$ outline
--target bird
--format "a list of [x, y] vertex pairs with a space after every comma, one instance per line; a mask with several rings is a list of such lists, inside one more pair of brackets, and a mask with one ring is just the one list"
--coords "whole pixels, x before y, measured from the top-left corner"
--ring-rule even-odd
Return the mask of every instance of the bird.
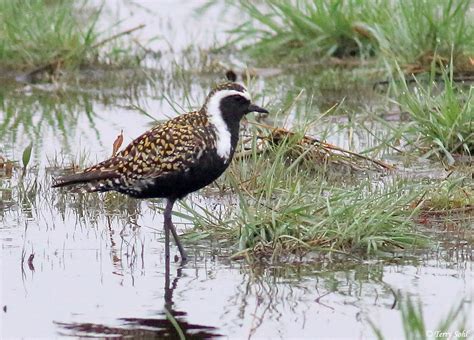
[[181, 243], [172, 221], [172, 214], [174, 203], [189, 194], [209, 185], [222, 175], [231, 162], [238, 143], [241, 119], [250, 112], [269, 113], [266, 109], [254, 104], [246, 87], [232, 80], [220, 84], [211, 90], [199, 110], [185, 113], [157, 125], [139, 136], [121, 151], [109, 158], [85, 169], [81, 172], [54, 179], [53, 188], [66, 187], [79, 189], [84, 192], [100, 192], [115, 191], [138, 199], [157, 198], [164, 198], [166, 202], [164, 211], [165, 257], [169, 260], [169, 232], [171, 231], [182, 260], [187, 260], [187, 254]]

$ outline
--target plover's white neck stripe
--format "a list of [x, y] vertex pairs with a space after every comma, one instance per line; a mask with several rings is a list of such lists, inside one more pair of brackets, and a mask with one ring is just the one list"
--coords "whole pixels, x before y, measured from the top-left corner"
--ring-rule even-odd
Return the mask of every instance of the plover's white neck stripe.
[[234, 90], [220, 90], [211, 96], [207, 104], [207, 112], [210, 122], [215, 126], [217, 138], [216, 145], [217, 154], [225, 160], [228, 160], [231, 152], [231, 135], [228, 129], [227, 125], [223, 119], [221, 110], [220, 109], [220, 103], [222, 98], [233, 95], [238, 95], [242, 96], [250, 101], [251, 99], [249, 93], [245, 90], [242, 92]]

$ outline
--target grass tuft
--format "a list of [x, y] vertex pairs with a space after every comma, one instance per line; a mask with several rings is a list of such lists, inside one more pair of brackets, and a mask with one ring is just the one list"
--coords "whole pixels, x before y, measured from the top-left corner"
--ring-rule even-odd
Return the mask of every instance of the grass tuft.
[[387, 21], [381, 22], [378, 26], [382, 31], [379, 41], [386, 55], [393, 58], [400, 64], [409, 65], [410, 71], [429, 71], [433, 61], [438, 65], [448, 65], [452, 57], [456, 70], [463, 71], [474, 71], [468, 57], [474, 53], [474, 28], [472, 15], [470, 12], [471, 0], [430, 0], [428, 1], [397, 1], [386, 8], [392, 12], [387, 14]]
[[265, 0], [259, 3], [248, 1], [240, 1], [239, 6], [250, 16], [250, 20], [232, 31], [237, 38], [247, 43], [246, 49], [255, 57], [265, 63], [272, 62], [283, 64], [289, 61], [312, 62], [316, 59], [327, 57], [345, 58], [350, 57], [369, 58], [381, 55], [392, 58], [412, 71], [429, 70], [430, 63], [436, 58], [437, 63], [447, 65], [453, 54], [456, 69], [462, 71], [474, 71], [469, 57], [474, 53], [474, 26], [469, 12], [470, 0], [396, 1], [383, 0], [373, 1], [351, 0], [346, 1], [312, 0], [287, 1], [277, 0]]
[[86, 58], [91, 56], [94, 51], [91, 47], [97, 40], [97, 34], [94, 27], [101, 10], [96, 11], [86, 19], [76, 16], [80, 6], [75, 2], [70, 0], [48, 1], [35, 0], [29, 1], [16, 1], [0, 0], [0, 65], [5, 68], [12, 69], [22, 69], [38, 67], [55, 61], [59, 59], [67, 66], [77, 66]]
[[454, 154], [471, 155], [474, 151], [474, 89], [471, 85], [467, 92], [463, 87], [457, 85], [453, 80], [452, 67], [443, 71], [442, 78], [442, 89], [434, 80], [435, 75], [433, 71], [429, 83], [425, 86], [415, 77], [415, 88], [411, 90], [401, 70], [399, 74], [401, 80], [401, 88], [395, 81], [393, 85], [398, 95], [398, 101], [403, 111], [408, 112], [413, 120], [411, 131], [421, 142], [423, 146], [429, 148], [429, 154], [435, 153], [445, 156], [451, 166], [454, 162]]
[[138, 66], [144, 58], [146, 52], [135, 49], [131, 43], [124, 43], [122, 37], [128, 35], [137, 30], [142, 29], [145, 25], [140, 25], [136, 27], [99, 40], [100, 35], [97, 29], [97, 23], [101, 14], [103, 6], [97, 8], [90, 6], [86, 0], [80, 1], [66, 0], [44, 1], [40, 0], [22, 1], [16, 1], [0, 0], [0, 69], [11, 71], [18, 71], [29, 70], [28, 76], [35, 81], [58, 70], [68, 68], [75, 68], [94, 64], [120, 66]]
[[252, 20], [232, 31], [241, 39], [250, 37], [257, 42], [249, 47], [250, 52], [256, 56], [271, 56], [278, 60], [294, 60], [325, 56], [345, 57], [350, 56], [362, 56], [372, 54], [377, 43], [364, 23], [373, 15], [377, 7], [370, 3], [362, 0], [340, 1], [313, 0], [292, 2], [275, 0], [266, 0], [263, 7], [249, 1], [240, 1], [241, 6], [250, 16]]
[[224, 239], [230, 239], [237, 243], [240, 250], [256, 250], [261, 249], [273, 251], [280, 249], [287, 251], [319, 249], [370, 254], [381, 250], [407, 248], [424, 243], [424, 238], [413, 229], [414, 216], [418, 213], [417, 202], [424, 193], [424, 188], [418, 185], [411, 185], [398, 181], [375, 185], [369, 177], [354, 177], [343, 175], [336, 180], [327, 178], [329, 170], [319, 162], [306, 158], [304, 152], [299, 155], [295, 153], [302, 134], [296, 134], [284, 143], [276, 144], [272, 151], [260, 156], [255, 148], [250, 157], [239, 161], [234, 161], [223, 185], [239, 195], [239, 209], [235, 209], [233, 214], [227, 216], [215, 218], [212, 213], [188, 209], [190, 219], [203, 228], [212, 228], [215, 235], [220, 232]]

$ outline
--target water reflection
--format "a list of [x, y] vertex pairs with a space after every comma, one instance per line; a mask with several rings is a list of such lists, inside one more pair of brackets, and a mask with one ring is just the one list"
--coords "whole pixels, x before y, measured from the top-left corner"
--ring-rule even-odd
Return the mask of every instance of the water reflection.
[[[101, 337], [99, 336], [118, 336], [148, 338], [167, 339], [174, 339], [179, 338], [179, 332], [185, 335], [186, 339], [195, 339], [216, 338], [221, 336], [216, 327], [190, 323], [186, 320], [187, 312], [177, 309], [173, 300], [173, 293], [177, 289], [179, 280], [182, 276], [182, 271], [187, 263], [180, 263], [173, 278], [170, 269], [170, 258], [165, 263], [165, 269], [164, 302], [163, 311], [159, 312], [156, 317], [142, 318], [117, 318], [122, 325], [117, 327], [91, 323], [72, 323], [54, 322], [58, 327], [67, 331], [58, 331], [62, 335], [87, 336]], [[171, 316], [174, 322], [170, 321]]]
[[[34, 164], [40, 164], [37, 171], [31, 171], [21, 180], [17, 172], [0, 178], [0, 212], [2, 337], [54, 337], [59, 334], [81, 337], [107, 337], [176, 338], [178, 333], [164, 310], [169, 312], [187, 338], [227, 337], [367, 337], [373, 335], [365, 320], [371, 319], [392, 337], [403, 336], [397, 303], [400, 292], [422, 299], [425, 312], [436, 323], [459, 297], [472, 297], [473, 269], [473, 248], [466, 240], [472, 240], [472, 235], [448, 236], [441, 246], [448, 251], [409, 255], [403, 253], [387, 254], [386, 258], [358, 259], [317, 254], [313, 257], [291, 259], [285, 263], [264, 260], [258, 263], [229, 261], [228, 257], [234, 250], [216, 240], [186, 244], [195, 261], [184, 264], [165, 261], [162, 237], [162, 216], [147, 205], [160, 203], [134, 200], [116, 194], [98, 195], [72, 195], [50, 190], [51, 173], [43, 170], [48, 159], [64, 149], [67, 156], [77, 157], [84, 147], [96, 158], [108, 156], [117, 133], [124, 128], [125, 140], [137, 137], [153, 120], [135, 111], [132, 106], [145, 108], [153, 117], [160, 118], [174, 114], [173, 106], [182, 111], [201, 102], [212, 83], [222, 77], [210, 58], [204, 59], [189, 50], [183, 55], [173, 53], [166, 72], [148, 70], [82, 70], [83, 78], [75, 85], [36, 84], [30, 85], [1, 83], [0, 92], [0, 142], [2, 155], [19, 161], [23, 148], [34, 140]], [[329, 92], [320, 86], [324, 81], [305, 75], [300, 79], [285, 75], [266, 80], [265, 93], [276, 108], [288, 106], [303, 87], [307, 92], [305, 100], [299, 101], [292, 111], [295, 116], [316, 115], [347, 96], [347, 111], [359, 111], [359, 99], [366, 100], [365, 86], [355, 97], [343, 92]], [[353, 122], [334, 121], [320, 124], [326, 135], [341, 136], [333, 144], [353, 149], [366, 148], [384, 138], [385, 130], [377, 125], [370, 126], [353, 142], [339, 129], [346, 124], [352, 129]], [[230, 210], [223, 200], [198, 195], [188, 198], [187, 205], [198, 200], [212, 212], [216, 209]], [[173, 14], [173, 26], [189, 26], [189, 17], [176, 10], [176, 1], [169, 1], [170, 10], [157, 11]], [[155, 35], [156, 14], [146, 17], [151, 24], [148, 33]], [[210, 29], [226, 20], [203, 20]], [[375, 139], [366, 130], [373, 130], [382, 135]], [[376, 101], [371, 94], [367, 105], [375, 105]]]

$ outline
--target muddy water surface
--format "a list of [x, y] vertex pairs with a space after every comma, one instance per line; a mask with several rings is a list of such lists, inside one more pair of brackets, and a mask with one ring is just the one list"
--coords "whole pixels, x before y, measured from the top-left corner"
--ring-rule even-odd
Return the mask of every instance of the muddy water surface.
[[[60, 89], [47, 85], [2, 84], [0, 155], [20, 161], [24, 148], [33, 141], [32, 169], [23, 177], [18, 166], [11, 175], [0, 176], [1, 304], [1, 334], [3, 338], [75, 336], [98, 336], [177, 337], [178, 333], [171, 320], [189, 337], [273, 338], [320, 337], [366, 338], [374, 334], [366, 320], [374, 322], [385, 335], [403, 337], [397, 296], [411, 296], [422, 303], [427, 329], [432, 331], [457, 301], [472, 300], [473, 282], [472, 249], [468, 244], [457, 242], [455, 234], [437, 249], [421, 254], [388, 254], [383, 258], [363, 259], [321, 254], [292, 258], [286, 263], [232, 261], [228, 258], [237, 248], [211, 240], [186, 244], [191, 258], [186, 264], [173, 261], [169, 266], [165, 264], [160, 200], [138, 201], [115, 195], [78, 195], [50, 189], [51, 178], [59, 173], [54, 165], [74, 162], [88, 164], [109, 156], [116, 136], [123, 129], [126, 143], [151, 126], [153, 120], [132, 107], [138, 104], [158, 120], [177, 115], [174, 108], [185, 110], [197, 107], [204, 97], [210, 83], [218, 81], [218, 77], [207, 76], [199, 79], [195, 85], [177, 84], [174, 94], [166, 83], [140, 83], [132, 92], [115, 84], [91, 81], [91, 86], [69, 85]], [[132, 18], [125, 21], [129, 27], [147, 23], [141, 37], [150, 39], [159, 33], [164, 39], [155, 41], [151, 48], [167, 48], [165, 41], [173, 43], [176, 56], [194, 40], [205, 47], [222, 38], [222, 30], [234, 26], [238, 17], [226, 8], [213, 7], [200, 18], [193, 10], [202, 3], [198, 1], [165, 1], [156, 6], [152, 2], [134, 3], [107, 3], [106, 13], [111, 17]], [[330, 121], [324, 131], [332, 136], [330, 141], [344, 147], [362, 148], [371, 146], [370, 133], [377, 125], [352, 133], [336, 129]], [[226, 199], [201, 192], [185, 198], [190, 207], [204, 205], [218, 214], [234, 206], [223, 203]], [[188, 221], [176, 216], [177, 226], [182, 232], [194, 228]], [[269, 102], [278, 102], [279, 98], [265, 98]], [[172, 103], [163, 98], [164, 93], [172, 98]], [[186, 92], [190, 99], [180, 97]], [[258, 86], [266, 87], [263, 79]]]

